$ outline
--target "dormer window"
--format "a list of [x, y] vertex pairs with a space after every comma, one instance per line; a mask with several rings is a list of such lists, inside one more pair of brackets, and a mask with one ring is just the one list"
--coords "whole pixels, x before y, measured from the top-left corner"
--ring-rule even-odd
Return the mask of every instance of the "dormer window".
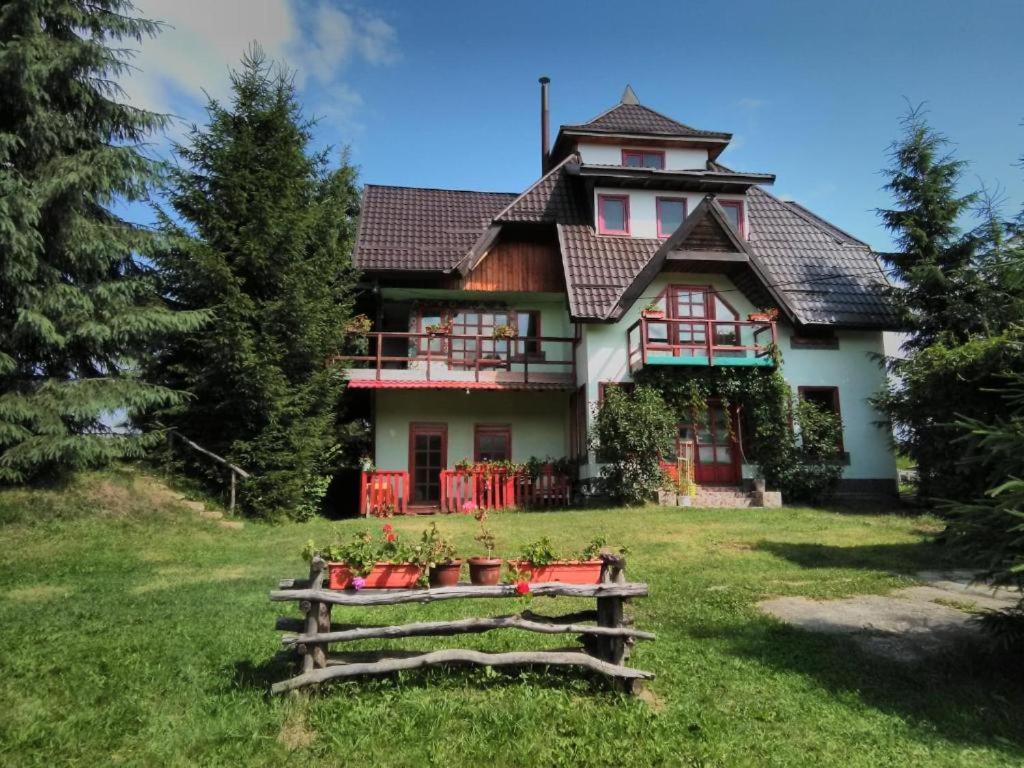
[[640, 150], [624, 150], [622, 152], [622, 165], [626, 167], [636, 167], [660, 169], [664, 169], [665, 165], [665, 153], [662, 151]]
[[719, 205], [721, 206], [726, 216], [740, 235], [743, 236], [744, 232], [744, 209], [742, 201], [732, 200], [718, 200]]
[[679, 228], [687, 214], [687, 202], [685, 198], [663, 197], [656, 197], [657, 233], [658, 238], [668, 238]]
[[598, 199], [598, 230], [600, 234], [615, 235], [630, 235], [629, 212], [629, 197], [625, 195], [611, 195], [599, 194]]

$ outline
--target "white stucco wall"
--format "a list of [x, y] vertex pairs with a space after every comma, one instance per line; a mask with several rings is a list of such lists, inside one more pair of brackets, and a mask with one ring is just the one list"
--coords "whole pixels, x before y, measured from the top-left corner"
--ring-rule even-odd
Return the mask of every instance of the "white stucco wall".
[[691, 148], [678, 148], [644, 147], [628, 145], [615, 145], [581, 142], [577, 146], [583, 164], [622, 165], [622, 149], [634, 149], [642, 151], [665, 151], [665, 170], [682, 170], [705, 169], [708, 159], [708, 153], [707, 149]]
[[449, 468], [462, 458], [474, 458], [474, 425], [511, 425], [512, 460], [523, 462], [532, 456], [560, 458], [568, 454], [568, 427], [569, 423], [568, 392], [504, 392], [449, 390], [381, 390], [376, 393], [375, 447], [375, 465], [382, 470], [408, 470], [409, 428], [410, 423], [443, 423], [447, 425], [448, 438], [447, 453]]
[[[629, 197], [630, 236], [640, 238], [657, 238], [656, 197], [687, 198], [687, 213], [691, 213], [704, 198], [704, 193], [674, 192], [597, 187], [594, 192], [593, 207], [596, 216], [598, 215], [597, 196], [603, 194]], [[715, 197], [720, 200], [745, 200], [743, 195], [720, 194]], [[598, 223], [595, 218], [595, 230], [598, 230]], [[749, 237], [749, 230], [743, 233]], [[744, 215], [744, 224], [748, 218]]]
[[[786, 323], [779, 323], [779, 346], [783, 357], [782, 374], [795, 392], [798, 386], [835, 386], [839, 388], [840, 406], [844, 430], [844, 446], [851, 459], [844, 472], [844, 479], [887, 479], [896, 477], [895, 461], [886, 430], [875, 425], [881, 416], [866, 401], [883, 387], [885, 375], [869, 354], [882, 352], [883, 336], [882, 332], [841, 331], [837, 333], [840, 344], [838, 350], [794, 349], [790, 345], [791, 328]], [[587, 385], [588, 413], [591, 420], [598, 401], [600, 382], [630, 381], [626, 329], [639, 318], [640, 310], [668, 284], [710, 285], [728, 301], [743, 319], [757, 308], [724, 275], [665, 273], [655, 279], [619, 322], [612, 324], [590, 324], [583, 326], [583, 343], [586, 354], [580, 358], [586, 372], [580, 371], [581, 381], [585, 376]], [[600, 469], [591, 456], [591, 461], [582, 471], [583, 477], [595, 477]], [[678, 374], [686, 375], [684, 368]]]

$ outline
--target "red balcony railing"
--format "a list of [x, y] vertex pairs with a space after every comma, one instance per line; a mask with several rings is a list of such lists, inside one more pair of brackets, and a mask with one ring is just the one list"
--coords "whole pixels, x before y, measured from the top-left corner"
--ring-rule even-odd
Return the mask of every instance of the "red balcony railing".
[[463, 512], [467, 502], [471, 502], [477, 509], [498, 509], [514, 507], [568, 506], [571, 496], [571, 481], [567, 476], [544, 470], [533, 478], [525, 472], [512, 472], [479, 468], [464, 470], [441, 470], [441, 511], [446, 512]]
[[340, 356], [334, 359], [351, 363], [346, 375], [353, 386], [371, 387], [404, 382], [429, 382], [480, 385], [528, 384], [571, 388], [575, 386], [574, 338], [538, 336], [531, 337], [495, 338], [489, 334], [433, 334], [409, 332], [373, 332], [367, 334], [368, 349], [366, 354]]
[[771, 321], [649, 318], [640, 318], [627, 329], [628, 355], [630, 370], [634, 371], [649, 365], [702, 366], [718, 365], [737, 366], [772, 366], [776, 364], [774, 351], [777, 340], [776, 323]]
[[409, 473], [405, 471], [374, 470], [361, 472], [359, 511], [361, 515], [386, 516], [393, 514], [406, 514], [410, 495]]

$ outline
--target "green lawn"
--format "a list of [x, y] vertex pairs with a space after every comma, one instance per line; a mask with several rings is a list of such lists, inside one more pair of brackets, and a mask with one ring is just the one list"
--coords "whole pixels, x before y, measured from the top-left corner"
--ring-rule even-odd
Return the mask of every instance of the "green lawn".
[[[657, 641], [637, 644], [632, 663], [657, 674], [644, 700], [623, 698], [576, 674], [409, 673], [400, 678], [338, 684], [318, 694], [268, 698], [267, 683], [287, 673], [270, 661], [280, 642], [272, 623], [284, 608], [266, 600], [279, 577], [303, 574], [297, 553], [308, 538], [379, 525], [377, 521], [271, 526], [248, 524], [242, 532], [224, 529], [177, 507], [158, 482], [130, 470], [86, 477], [60, 491], [0, 491], [0, 764], [14, 766], [99, 765], [443, 765], [926, 766], [1021, 765], [1024, 760], [1024, 685], [1005, 671], [955, 656], [926, 669], [907, 669], [861, 655], [848, 640], [804, 633], [760, 615], [754, 603], [771, 595], [841, 596], [882, 592], [909, 584], [914, 570], [943, 565], [940, 552], [924, 541], [938, 527], [934, 519], [810, 510], [607, 510], [496, 514], [491, 519], [505, 551], [543, 534], [574, 548], [600, 533], [630, 548], [629, 576], [650, 583], [651, 595], [633, 604], [638, 626], [658, 632]], [[510, 602], [467, 601], [372, 609], [372, 621], [386, 622], [509, 611]], [[508, 631], [474, 637], [406, 640], [404, 647], [455, 646], [458, 642], [493, 651], [564, 644], [565, 639]], [[441, 516], [437, 523], [467, 549], [472, 547], [473, 520]], [[550, 613], [580, 605], [536, 598], [530, 609]], [[399, 533], [422, 530], [423, 519], [396, 519]], [[337, 609], [336, 620], [357, 619], [357, 614]]]

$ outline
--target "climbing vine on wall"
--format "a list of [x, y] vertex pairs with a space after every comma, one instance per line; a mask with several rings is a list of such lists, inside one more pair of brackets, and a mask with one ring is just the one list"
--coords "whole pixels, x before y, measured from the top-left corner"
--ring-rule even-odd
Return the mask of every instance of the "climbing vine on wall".
[[[784, 496], [792, 500], [821, 501], [834, 489], [842, 473], [842, 466], [827, 453], [837, 444], [840, 426], [838, 420], [807, 402], [794, 408], [792, 391], [778, 369], [730, 367], [722, 366], [696, 369], [683, 374], [674, 369], [648, 368], [636, 373], [637, 382], [657, 390], [675, 413], [680, 422], [705, 421], [710, 399], [717, 399], [728, 412], [735, 405], [741, 413], [742, 448], [745, 462], [756, 463], [768, 486], [782, 491]], [[794, 419], [799, 427], [805, 420], [815, 428], [801, 431], [807, 433], [807, 439], [798, 439], [793, 429]]]

